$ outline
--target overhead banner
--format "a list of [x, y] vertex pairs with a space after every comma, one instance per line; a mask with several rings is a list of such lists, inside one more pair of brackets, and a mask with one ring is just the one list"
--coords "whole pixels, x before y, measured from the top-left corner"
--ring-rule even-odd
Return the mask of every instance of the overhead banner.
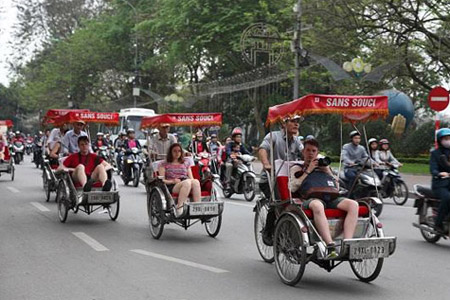
[[286, 118], [297, 116], [304, 116], [314, 114], [339, 114], [343, 115], [345, 120], [352, 122], [361, 121], [366, 121], [370, 119], [384, 118], [388, 116], [388, 96], [362, 96], [309, 94], [299, 99], [286, 103], [271, 107], [269, 109], [266, 125], [270, 125]]
[[45, 124], [50, 124], [54, 123], [54, 120], [69, 113], [70, 112], [87, 112], [90, 110], [88, 109], [51, 109], [49, 110], [48, 110], [43, 118], [42, 123]]
[[98, 123], [105, 124], [111, 126], [119, 126], [119, 113], [111, 112], [93, 112], [87, 111], [89, 112], [70, 112], [54, 120], [55, 125], [60, 125], [74, 123], [81, 121], [88, 123]]
[[197, 127], [208, 126], [218, 126], [222, 125], [222, 113], [173, 113], [169, 114], [165, 114], [149, 117], [145, 117], [142, 119], [141, 128], [157, 127], [161, 124], [169, 124], [173, 126], [193, 126]]
[[13, 127], [13, 122], [10, 120], [0, 120], [0, 126], [5, 126], [9, 128], [9, 127]]

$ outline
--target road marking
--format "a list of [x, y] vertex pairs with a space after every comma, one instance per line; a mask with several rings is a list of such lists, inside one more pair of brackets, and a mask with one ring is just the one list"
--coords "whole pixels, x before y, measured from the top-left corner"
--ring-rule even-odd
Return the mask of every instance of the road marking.
[[8, 188], [11, 192], [15, 193], [19, 193], [21, 192], [17, 189], [13, 187], [7, 187], [7, 190]]
[[72, 232], [74, 235], [83, 241], [95, 250], [98, 251], [109, 251], [109, 249], [104, 246], [94, 239], [86, 234], [82, 232]]
[[215, 273], [225, 273], [229, 272], [229, 271], [197, 263], [172, 257], [163, 255], [160, 254], [147, 251], [138, 249], [134, 249], [136, 250], [129, 250], [132, 252], [164, 260], [181, 264], [200, 269], [208, 271]]
[[35, 206], [38, 209], [43, 212], [47, 212], [50, 211], [48, 208], [41, 204], [37, 202], [31, 202], [31, 205]]
[[249, 207], [253, 208], [255, 205], [250, 204], [240, 203], [232, 201], [225, 201], [225, 203], [233, 205], [242, 206]]

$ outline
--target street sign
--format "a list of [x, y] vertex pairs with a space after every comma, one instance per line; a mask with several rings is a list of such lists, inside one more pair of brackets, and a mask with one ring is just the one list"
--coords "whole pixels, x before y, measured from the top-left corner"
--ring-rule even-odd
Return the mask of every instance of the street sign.
[[430, 92], [428, 96], [428, 103], [431, 109], [437, 111], [442, 111], [442, 110], [446, 109], [449, 103], [449, 91], [448, 91], [444, 88], [440, 86], [433, 88]]

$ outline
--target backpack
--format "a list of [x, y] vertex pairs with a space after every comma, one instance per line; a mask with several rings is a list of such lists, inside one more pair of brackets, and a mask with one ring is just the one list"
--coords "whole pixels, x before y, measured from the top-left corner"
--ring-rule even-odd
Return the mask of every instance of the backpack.
[[313, 198], [318, 198], [326, 202], [332, 201], [339, 196], [339, 189], [336, 182], [335, 178], [327, 173], [317, 170], [315, 170], [308, 175], [304, 180], [299, 190], [302, 197], [306, 199]]

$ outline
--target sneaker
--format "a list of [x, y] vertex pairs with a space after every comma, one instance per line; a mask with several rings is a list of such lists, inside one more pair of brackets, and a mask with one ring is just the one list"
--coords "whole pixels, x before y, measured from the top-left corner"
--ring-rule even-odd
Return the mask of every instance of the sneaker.
[[110, 191], [112, 187], [112, 183], [111, 180], [107, 179], [109, 180], [106, 180], [102, 188], [102, 191]]
[[446, 233], [443, 227], [442, 226], [434, 225], [433, 228], [438, 234], [442, 235], [446, 235]]
[[184, 211], [183, 206], [182, 207], [174, 208], [174, 214], [176, 218], [177, 216], [177, 218], [181, 216], [182, 215]]
[[326, 258], [328, 259], [332, 259], [338, 257], [338, 255], [336, 251], [336, 246], [334, 242], [327, 245], [327, 254]]
[[88, 179], [88, 180], [84, 186], [83, 189], [84, 192], [89, 192], [93, 189], [92, 188], [93, 183], [94, 183], [92, 179]]

